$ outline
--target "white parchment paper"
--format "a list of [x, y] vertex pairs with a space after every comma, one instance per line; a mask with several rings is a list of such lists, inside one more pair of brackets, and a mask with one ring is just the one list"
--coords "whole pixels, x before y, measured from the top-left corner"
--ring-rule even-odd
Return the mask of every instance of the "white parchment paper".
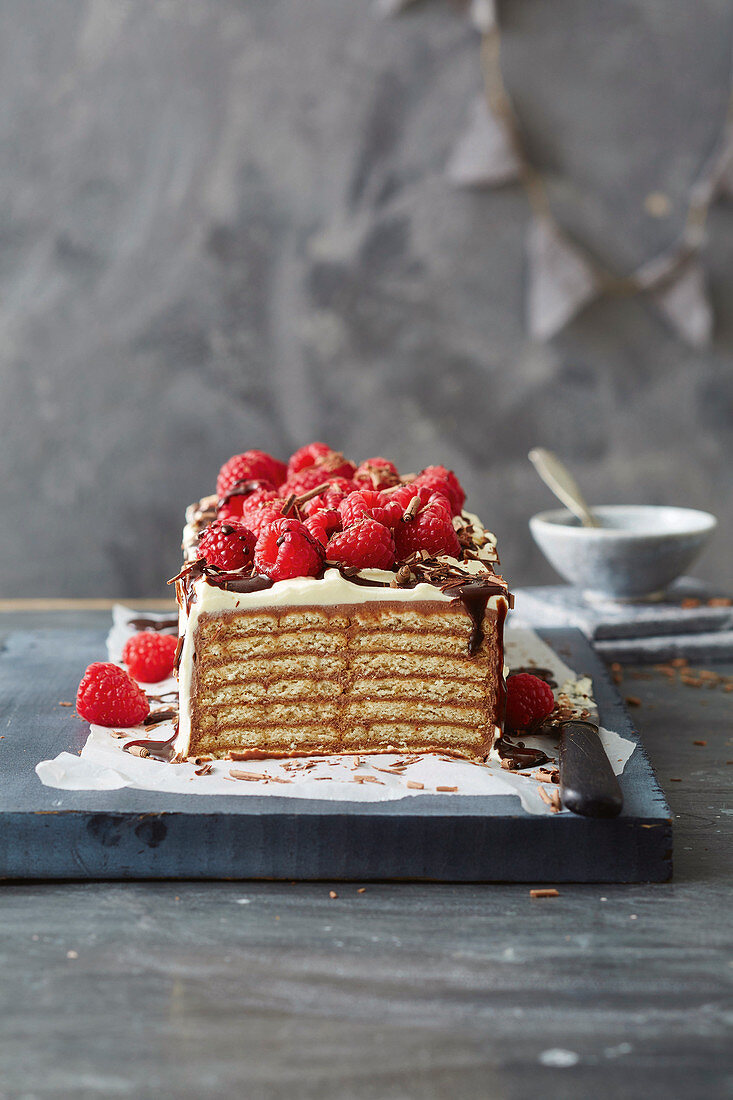
[[[173, 722], [164, 722], [150, 730], [140, 727], [130, 728], [120, 739], [108, 728], [93, 725], [80, 756], [67, 752], [36, 764], [36, 773], [46, 786], [69, 790], [111, 790], [126, 787], [170, 793], [241, 796], [260, 795], [358, 802], [377, 802], [412, 797], [464, 795], [517, 795], [526, 811], [537, 815], [552, 812], [539, 793], [541, 784], [532, 778], [502, 769], [498, 759], [480, 765], [430, 754], [415, 758], [403, 755], [386, 755], [235, 762], [214, 760], [210, 774], [196, 775], [196, 764], [169, 764], [133, 756], [122, 749], [128, 741], [143, 737], [165, 740], [173, 734]], [[570, 668], [533, 631], [509, 626], [506, 633], [506, 660], [509, 670], [531, 665], [551, 670], [560, 690], [594, 713], [591, 681]], [[124, 640], [134, 632], [128, 622], [141, 614], [120, 605], [113, 610], [113, 625], [107, 640], [108, 659], [119, 661]], [[634, 750], [635, 743], [613, 731], [601, 728], [600, 736], [616, 775], [621, 773]], [[164, 700], [152, 702], [152, 708], [166, 707], [177, 689], [176, 681], [169, 680], [156, 685], [144, 685], [149, 695], [164, 696]], [[524, 743], [541, 747], [554, 759], [556, 746], [552, 740], [527, 737]], [[234, 768], [263, 778], [259, 780], [233, 779], [229, 773]], [[397, 760], [407, 763], [402, 774], [391, 774], [388, 767]], [[423, 787], [408, 787], [408, 780]], [[543, 784], [549, 793], [553, 784]], [[146, 618], [168, 618], [146, 614]]]

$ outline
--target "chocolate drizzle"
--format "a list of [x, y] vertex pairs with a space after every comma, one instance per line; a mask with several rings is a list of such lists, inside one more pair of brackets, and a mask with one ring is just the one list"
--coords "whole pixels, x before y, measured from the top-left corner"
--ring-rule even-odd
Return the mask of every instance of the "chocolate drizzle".
[[178, 708], [169, 708], [167, 709], [160, 709], [149, 713], [144, 720], [143, 723], [146, 727], [159, 724], [160, 723], [178, 717]]
[[180, 665], [183, 647], [185, 639], [185, 632], [180, 634], [178, 640], [174, 657], [173, 670], [177, 675]]
[[511, 770], [528, 767], [532, 767], [546, 763], [550, 759], [546, 753], [540, 749], [527, 747], [524, 743], [515, 743], [509, 740], [506, 736], [502, 736], [497, 743], [498, 752], [502, 760], [507, 760]]
[[235, 497], [246, 497], [261, 489], [269, 490], [273, 489], [272, 483], [263, 479], [247, 479], [238, 481], [222, 496], [218, 498], [217, 505], [218, 509], [222, 509]]
[[168, 763], [172, 762], [176, 755], [174, 744], [177, 733], [177, 730], [168, 740], [162, 741], [158, 740], [140, 739], [126, 742], [123, 749], [128, 752], [134, 747], [136, 747], [147, 750], [148, 756], [157, 760]]
[[360, 577], [358, 568], [350, 566], [345, 566], [337, 562], [325, 562], [325, 568], [334, 568], [338, 569], [342, 577], [349, 582], [362, 587], [385, 588], [391, 587], [389, 582]]
[[237, 593], [245, 593], [263, 591], [272, 587], [273, 581], [264, 575], [222, 571], [208, 565], [203, 557], [185, 565], [178, 575], [172, 580], [176, 582], [179, 596], [184, 602], [188, 614], [195, 599], [194, 585], [199, 578], [204, 577], [209, 585]]
[[543, 680], [550, 688], [554, 689], [558, 687], [557, 681], [554, 679], [552, 670], [546, 668], [531, 666], [521, 666], [512, 669], [511, 675], [515, 675], [523, 673], [531, 674], [538, 678]]
[[207, 570], [205, 574], [208, 583], [219, 588], [237, 593], [247, 593], [263, 591], [272, 587], [273, 582], [269, 577], [256, 574], [248, 577], [237, 573], [218, 573], [212, 574]]
[[156, 631], [164, 633], [176, 633], [178, 628], [178, 619], [176, 615], [165, 619], [135, 618], [129, 620], [129, 625], [137, 631]]

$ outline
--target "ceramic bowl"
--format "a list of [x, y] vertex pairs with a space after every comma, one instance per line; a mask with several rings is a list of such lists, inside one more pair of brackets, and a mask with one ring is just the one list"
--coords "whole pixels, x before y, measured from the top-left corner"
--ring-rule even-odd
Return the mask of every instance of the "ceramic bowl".
[[565, 509], [542, 512], [531, 518], [530, 527], [533, 537], [547, 559], [566, 580], [593, 596], [626, 599], [649, 597], [661, 594], [672, 581], [683, 573], [698, 556], [717, 525], [717, 519], [709, 513], [687, 508], [667, 506], [599, 506], [592, 509], [601, 526], [597, 528], [583, 527], [578, 519]]

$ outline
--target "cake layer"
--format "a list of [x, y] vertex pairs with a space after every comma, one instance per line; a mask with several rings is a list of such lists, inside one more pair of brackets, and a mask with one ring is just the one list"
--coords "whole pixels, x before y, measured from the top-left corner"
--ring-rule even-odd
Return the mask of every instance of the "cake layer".
[[450, 705], [430, 700], [358, 699], [345, 703], [342, 699], [287, 702], [244, 701], [234, 704], [207, 705], [199, 721], [199, 729], [212, 730], [237, 724], [251, 729], [276, 723], [287, 725], [294, 731], [301, 725], [321, 720], [326, 724], [342, 719], [352, 722], [376, 719], [381, 720], [419, 722], [430, 721], [456, 723], [474, 726], [485, 720], [484, 708], [477, 706]]
[[[298, 700], [327, 699], [342, 695], [348, 689], [340, 679], [319, 680], [295, 678], [264, 682], [253, 680], [239, 680], [199, 692], [200, 703], [207, 707], [279, 699]], [[348, 687], [352, 697], [370, 699], [391, 699], [405, 701], [418, 697], [434, 701], [461, 699], [466, 704], [482, 702], [486, 694], [483, 683], [464, 680], [421, 680], [414, 676], [353, 679]]]
[[[255, 730], [245, 729], [238, 725], [218, 728], [215, 732], [203, 732], [197, 741], [195, 753], [220, 756], [222, 744], [226, 744], [227, 751], [251, 749], [280, 754], [379, 753], [415, 754], [441, 751], [451, 755], [477, 760], [483, 759], [483, 754], [476, 750], [477, 731], [475, 727], [446, 723], [370, 723], [361, 723], [343, 731], [340, 726], [317, 723], [302, 725], [295, 732], [279, 726], [260, 727]], [[485, 729], [486, 737], [493, 737], [493, 730]]]

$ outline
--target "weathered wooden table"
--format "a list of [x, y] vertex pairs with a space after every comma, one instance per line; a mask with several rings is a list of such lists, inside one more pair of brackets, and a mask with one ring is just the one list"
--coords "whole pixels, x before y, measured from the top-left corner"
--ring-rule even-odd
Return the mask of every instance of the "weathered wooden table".
[[[718, 689], [692, 689], [644, 669], [628, 669], [623, 690], [642, 701], [635, 714], [675, 817], [675, 878], [671, 884], [651, 886], [561, 886], [557, 899], [530, 900], [528, 886], [367, 885], [258, 883], [50, 884], [0, 887], [0, 1006], [0, 1098], [127, 1097], [365, 1098], [507, 1098], [524, 1096], [686, 1098], [730, 1097], [733, 1081], [730, 1035], [733, 962], [730, 901], [731, 819], [726, 800], [733, 748], [733, 696]], [[46, 629], [101, 624], [100, 611], [6, 612], [0, 618], [0, 634], [20, 621]]]

